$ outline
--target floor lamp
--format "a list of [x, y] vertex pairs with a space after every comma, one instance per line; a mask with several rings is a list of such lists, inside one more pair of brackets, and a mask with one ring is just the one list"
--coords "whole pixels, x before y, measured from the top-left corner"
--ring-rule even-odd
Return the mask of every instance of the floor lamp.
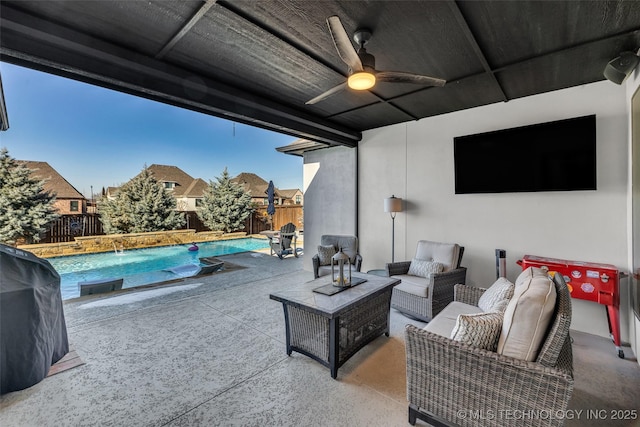
[[392, 264], [394, 261], [394, 249], [395, 227], [395, 219], [396, 213], [402, 211], [402, 198], [396, 198], [393, 194], [391, 197], [384, 200], [384, 211], [390, 213], [392, 220]]

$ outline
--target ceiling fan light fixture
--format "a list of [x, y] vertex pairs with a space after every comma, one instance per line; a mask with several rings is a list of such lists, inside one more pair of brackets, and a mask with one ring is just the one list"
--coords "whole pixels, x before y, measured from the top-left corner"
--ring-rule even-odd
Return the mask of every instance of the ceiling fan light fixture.
[[348, 79], [348, 85], [351, 89], [358, 90], [366, 90], [371, 88], [375, 85], [376, 81], [375, 75], [369, 72], [362, 71], [351, 74]]
[[359, 91], [363, 91], [373, 88], [378, 81], [388, 83], [417, 84], [427, 86], [437, 86], [441, 87], [445, 85], [446, 80], [438, 78], [399, 71], [391, 71], [377, 70], [375, 66], [375, 57], [367, 52], [364, 46], [370, 39], [372, 34], [370, 30], [362, 28], [355, 30], [354, 40], [359, 46], [357, 52], [338, 16], [329, 16], [327, 22], [330, 34], [339, 57], [348, 67], [349, 76], [347, 80], [306, 102], [305, 105], [313, 105], [347, 88]]

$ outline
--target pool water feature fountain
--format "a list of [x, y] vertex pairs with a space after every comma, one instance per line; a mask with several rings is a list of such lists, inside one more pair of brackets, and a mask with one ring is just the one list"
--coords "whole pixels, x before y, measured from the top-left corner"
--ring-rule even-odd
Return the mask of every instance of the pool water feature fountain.
[[120, 251], [102, 253], [56, 257], [47, 259], [61, 276], [61, 283], [62, 299], [79, 297], [78, 282], [114, 278], [124, 278], [123, 289], [181, 278], [181, 276], [165, 270], [189, 264], [200, 265], [199, 257], [210, 257], [269, 248], [267, 239], [243, 238], [199, 243], [199, 251], [188, 251], [189, 245], [179, 245]]
[[122, 245], [120, 250], [117, 249], [115, 242], [113, 242], [114, 252], [117, 255], [123, 255], [124, 253], [124, 247], [123, 249]]

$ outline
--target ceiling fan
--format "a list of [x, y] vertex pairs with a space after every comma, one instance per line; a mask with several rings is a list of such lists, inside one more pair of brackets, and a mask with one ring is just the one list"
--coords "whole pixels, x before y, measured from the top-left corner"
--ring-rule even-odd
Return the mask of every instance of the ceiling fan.
[[306, 102], [307, 105], [312, 105], [348, 87], [355, 90], [366, 90], [371, 88], [378, 82], [405, 83], [420, 84], [430, 86], [445, 86], [446, 80], [417, 74], [395, 71], [376, 71], [374, 56], [368, 53], [364, 47], [373, 34], [367, 29], [359, 29], [354, 32], [354, 39], [359, 47], [356, 52], [338, 16], [332, 16], [327, 19], [327, 24], [339, 56], [349, 67], [349, 76], [347, 80], [339, 85]]

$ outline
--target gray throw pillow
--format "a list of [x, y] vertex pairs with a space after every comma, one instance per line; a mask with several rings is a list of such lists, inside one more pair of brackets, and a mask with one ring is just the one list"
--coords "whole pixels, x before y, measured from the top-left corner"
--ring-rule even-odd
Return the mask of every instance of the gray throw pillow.
[[424, 277], [428, 277], [432, 274], [437, 273], [441, 273], [444, 269], [444, 265], [438, 262], [415, 259], [415, 257], [411, 262], [408, 273], [406, 274], [410, 275]]
[[455, 326], [451, 334], [450, 338], [468, 345], [484, 349], [495, 352], [497, 348], [503, 322], [503, 317], [502, 313], [476, 313], [478, 314], [458, 315]]
[[318, 252], [319, 262], [321, 266], [331, 265], [331, 258], [337, 253], [335, 247], [332, 245], [318, 245]]

